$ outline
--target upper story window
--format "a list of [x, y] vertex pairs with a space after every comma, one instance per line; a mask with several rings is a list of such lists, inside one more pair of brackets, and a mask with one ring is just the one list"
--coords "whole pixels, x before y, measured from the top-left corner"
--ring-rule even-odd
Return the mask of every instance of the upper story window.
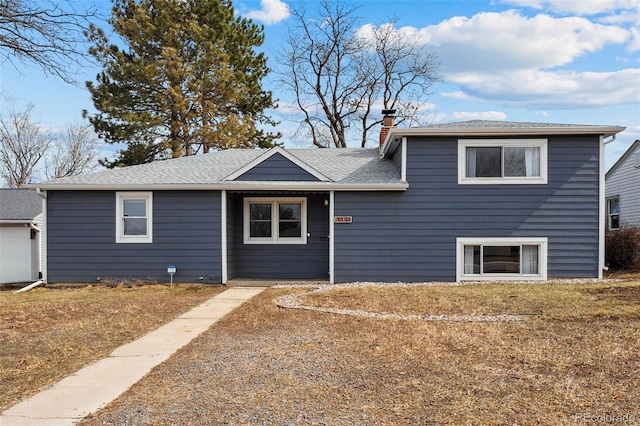
[[458, 140], [458, 180], [460, 184], [543, 184], [547, 183], [547, 139], [496, 139], [492, 140], [482, 139], [480, 140]]
[[620, 225], [620, 204], [619, 197], [612, 197], [607, 199], [607, 229], [612, 230], [619, 229]]
[[307, 223], [306, 198], [245, 198], [244, 205], [244, 243], [249, 244], [306, 244], [307, 238]]
[[116, 243], [152, 243], [152, 208], [153, 204], [151, 192], [118, 192], [116, 195]]

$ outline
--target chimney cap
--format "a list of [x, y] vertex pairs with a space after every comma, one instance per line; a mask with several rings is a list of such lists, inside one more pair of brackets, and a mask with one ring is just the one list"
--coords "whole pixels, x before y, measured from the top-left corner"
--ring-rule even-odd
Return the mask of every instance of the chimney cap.
[[386, 110], [382, 110], [382, 114], [385, 115], [392, 115], [396, 113], [396, 110], [394, 109], [384, 109]]

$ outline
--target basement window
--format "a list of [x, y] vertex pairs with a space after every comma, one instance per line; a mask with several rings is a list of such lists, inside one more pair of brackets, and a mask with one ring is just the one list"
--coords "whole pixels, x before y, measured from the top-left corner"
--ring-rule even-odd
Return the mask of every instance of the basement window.
[[244, 244], [307, 244], [307, 225], [306, 198], [244, 198]]
[[547, 238], [457, 238], [457, 280], [546, 280], [547, 244]]

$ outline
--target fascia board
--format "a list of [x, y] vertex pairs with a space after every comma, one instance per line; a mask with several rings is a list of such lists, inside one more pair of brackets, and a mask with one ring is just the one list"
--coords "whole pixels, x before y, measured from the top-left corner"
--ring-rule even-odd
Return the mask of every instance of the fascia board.
[[575, 126], [571, 127], [544, 127], [538, 128], [534, 127], [512, 128], [402, 128], [391, 128], [386, 138], [381, 151], [381, 156], [385, 155], [394, 141], [403, 136], [457, 136], [461, 137], [478, 136], [521, 136], [525, 135], [529, 136], [534, 135], [546, 136], [553, 135], [602, 135], [606, 137], [616, 134], [625, 130], [625, 127], [617, 126]]
[[332, 190], [339, 191], [403, 191], [409, 188], [408, 183], [403, 182], [399, 183], [361, 184], [343, 184], [331, 182], [301, 182], [297, 183], [283, 182], [272, 182], [234, 181], [208, 184], [137, 184], [113, 185], [67, 184], [31, 184], [43, 190], [87, 190], [102, 191], [107, 190], [111, 191], [166, 190], [229, 190], [246, 191], [250, 190], [263, 191], [328, 191]]
[[329, 178], [279, 146], [275, 146], [249, 163], [224, 178], [223, 181], [232, 181], [252, 169], [266, 160], [276, 154], [280, 154], [288, 160], [315, 177], [322, 182], [332, 181]]

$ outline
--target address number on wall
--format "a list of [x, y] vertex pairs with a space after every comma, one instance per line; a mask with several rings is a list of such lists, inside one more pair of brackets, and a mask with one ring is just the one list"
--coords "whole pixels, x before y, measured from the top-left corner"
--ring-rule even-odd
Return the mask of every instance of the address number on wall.
[[334, 223], [352, 223], [352, 216], [334, 216]]

